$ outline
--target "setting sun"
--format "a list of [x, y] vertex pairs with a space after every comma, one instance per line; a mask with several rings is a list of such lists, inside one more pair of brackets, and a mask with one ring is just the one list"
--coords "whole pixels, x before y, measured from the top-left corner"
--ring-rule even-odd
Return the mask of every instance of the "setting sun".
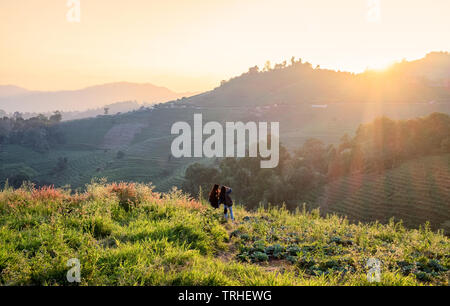
[[450, 1], [436, 0], [430, 6], [428, 1], [397, 1], [327, 0], [309, 1], [287, 0], [210, 1], [204, 0], [183, 1], [179, 0], [157, 1], [132, 0], [128, 1], [80, 0], [80, 22], [71, 22], [67, 18], [69, 8], [66, 0], [48, 0], [32, 1], [18, 0], [0, 2], [0, 29], [1, 37], [0, 84], [14, 84], [38, 90], [77, 89], [85, 86], [117, 81], [150, 82], [179, 91], [201, 91], [213, 88], [223, 80], [239, 74], [256, 64], [262, 68], [267, 59], [276, 64], [295, 56], [325, 68], [362, 73], [366, 68], [381, 69], [393, 61], [419, 59], [431, 50], [450, 50], [449, 40], [444, 38], [450, 26], [448, 16]]

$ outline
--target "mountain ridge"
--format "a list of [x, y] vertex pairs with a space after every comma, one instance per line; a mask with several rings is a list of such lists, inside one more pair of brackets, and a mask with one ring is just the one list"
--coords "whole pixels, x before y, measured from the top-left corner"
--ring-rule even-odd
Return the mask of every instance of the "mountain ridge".
[[0, 108], [7, 112], [46, 112], [59, 110], [60, 111], [83, 111], [89, 109], [101, 107], [105, 105], [121, 101], [137, 100], [152, 103], [166, 102], [186, 96], [194, 95], [196, 93], [188, 92], [177, 93], [165, 87], [148, 83], [115, 82], [90, 86], [74, 90], [46, 91], [38, 91], [30, 90], [14, 85], [0, 85]]
[[258, 66], [250, 67], [248, 71], [221, 83], [218, 87], [201, 95], [190, 97], [185, 101], [200, 106], [234, 106], [238, 105], [263, 106], [278, 104], [298, 105], [307, 103], [311, 104], [348, 103], [413, 103], [448, 102], [450, 98], [450, 54], [446, 52], [431, 52], [421, 59], [410, 61], [405, 60], [394, 64], [382, 71], [370, 70], [360, 73], [355, 73], [323, 69], [318, 66], [314, 68], [311, 63], [292, 57], [290, 64], [285, 61], [272, 67], [268, 66], [261, 71]]

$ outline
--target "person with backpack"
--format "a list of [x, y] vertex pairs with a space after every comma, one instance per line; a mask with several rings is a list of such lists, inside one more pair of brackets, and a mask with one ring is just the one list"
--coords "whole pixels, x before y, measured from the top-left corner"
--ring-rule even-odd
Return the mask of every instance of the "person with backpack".
[[231, 220], [234, 221], [234, 217], [232, 208], [233, 202], [230, 196], [230, 194], [232, 191], [232, 189], [228, 187], [224, 186], [222, 186], [219, 195], [219, 200], [218, 204], [224, 204], [224, 215], [225, 219], [228, 219], [228, 215], [227, 210], [229, 210]]
[[209, 201], [212, 207], [215, 208], [219, 208], [219, 185], [217, 184], [215, 184], [209, 195]]

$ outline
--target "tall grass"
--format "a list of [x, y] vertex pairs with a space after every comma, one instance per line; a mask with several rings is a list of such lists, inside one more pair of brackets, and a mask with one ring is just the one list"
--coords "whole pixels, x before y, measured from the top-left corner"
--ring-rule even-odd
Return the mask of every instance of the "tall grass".
[[[450, 247], [448, 238], [425, 227], [418, 230], [407, 230], [400, 224], [392, 222], [386, 225], [376, 223], [354, 225], [336, 216], [320, 217], [318, 211], [309, 212], [298, 210], [292, 214], [284, 208], [269, 207], [250, 212], [239, 206], [235, 207], [237, 225], [224, 222], [221, 210], [213, 210], [203, 199], [195, 200], [176, 189], [164, 194], [154, 192], [151, 185], [128, 183], [106, 184], [104, 180], [88, 184], [84, 193], [75, 193], [70, 190], [47, 187], [37, 189], [30, 184], [15, 190], [7, 186], [0, 192], [0, 285], [71, 285], [66, 278], [68, 259], [79, 258], [81, 265], [81, 285], [378, 285], [412, 285], [429, 284], [448, 285], [448, 275]], [[372, 256], [382, 261], [381, 283], [368, 283], [365, 263]]]

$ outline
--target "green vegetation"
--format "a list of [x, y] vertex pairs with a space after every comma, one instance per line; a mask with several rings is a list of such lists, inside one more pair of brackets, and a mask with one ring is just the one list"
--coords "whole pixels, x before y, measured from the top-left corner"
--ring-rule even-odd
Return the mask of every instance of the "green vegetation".
[[[63, 122], [58, 125], [59, 130], [64, 135], [65, 143], [54, 144], [45, 152], [37, 151], [27, 145], [12, 143], [6, 143], [0, 144], [0, 186], [8, 179], [12, 184], [12, 178], [24, 172], [23, 167], [29, 168], [27, 179], [39, 186], [52, 185], [59, 187], [70, 185], [73, 189], [82, 188], [94, 178], [106, 177], [110, 181], [158, 182], [158, 190], [170, 190], [171, 186], [178, 185], [186, 166], [194, 160], [188, 159], [168, 159], [171, 144], [170, 125], [171, 121], [184, 120], [181, 112], [171, 113], [167, 110], [163, 109], [159, 111], [141, 111], [115, 116], [107, 116], [89, 119]], [[146, 126], [140, 132], [129, 139], [118, 140], [118, 146], [112, 146], [104, 141], [105, 137], [111, 129], [124, 125], [133, 122]], [[67, 158], [67, 163], [63, 168], [59, 167], [61, 159]], [[15, 171], [13, 166], [19, 164], [24, 165]], [[116, 158], [121, 155], [119, 150], [126, 154], [121, 158]]]
[[[37, 189], [28, 184], [16, 190], [6, 187], [0, 194], [0, 285], [68, 285], [66, 274], [69, 268], [65, 265], [70, 258], [79, 258], [81, 265], [81, 285], [449, 285], [450, 241], [441, 233], [434, 233], [427, 227], [411, 230], [393, 222], [383, 225], [376, 223], [355, 225], [337, 216], [320, 217], [318, 211], [301, 211], [289, 212], [285, 208], [275, 207], [250, 212], [236, 205], [237, 225], [222, 221], [221, 211], [212, 209], [202, 200], [193, 200], [177, 190], [164, 194], [155, 193], [149, 185], [123, 183], [108, 185], [104, 181], [89, 184], [84, 193], [73, 193], [64, 189], [43, 188]], [[368, 283], [366, 262], [370, 258], [381, 260], [381, 283]]]
[[304, 197], [309, 209], [320, 207], [321, 214], [332, 213], [344, 215], [351, 221], [356, 221], [366, 222], [371, 221], [388, 222], [391, 217], [395, 217], [396, 221], [402, 220], [406, 227], [416, 227], [429, 221], [431, 229], [443, 229], [446, 235], [450, 235], [450, 154], [440, 154], [412, 160], [404, 163], [397, 167], [378, 174], [355, 174], [342, 177], [322, 186], [315, 188]]
[[60, 112], [57, 111], [48, 118], [47, 116], [41, 115], [27, 119], [23, 119], [21, 114], [16, 112], [12, 118], [6, 117], [0, 118], [0, 145], [5, 144], [18, 144], [26, 146], [38, 152], [45, 152], [49, 150], [50, 146], [62, 143], [64, 140], [58, 125], [62, 117]]
[[[248, 208], [254, 208], [261, 204], [285, 203], [292, 211], [304, 202], [308, 203], [308, 209], [320, 207], [323, 212], [332, 212], [347, 215], [353, 221], [377, 221], [386, 222], [392, 217], [403, 220], [408, 227], [417, 227], [430, 220], [432, 229], [444, 228], [444, 223], [450, 220], [450, 194], [448, 189], [450, 178], [450, 157], [448, 147], [450, 131], [450, 116], [440, 113], [434, 113], [429, 116], [406, 120], [394, 120], [384, 117], [379, 118], [370, 123], [362, 124], [357, 130], [354, 137], [344, 135], [338, 145], [326, 145], [318, 139], [310, 138], [298, 149], [290, 152], [281, 146], [279, 167], [272, 169], [261, 169], [259, 158], [226, 158], [210, 167], [200, 164], [192, 164], [186, 171], [183, 189], [193, 195], [197, 195], [201, 186], [205, 197], [213, 182], [233, 186], [233, 196]], [[431, 155], [435, 157], [424, 158]]]
[[[222, 123], [226, 121], [255, 121], [280, 122], [280, 139], [289, 151], [297, 149], [309, 138], [315, 138], [323, 142], [325, 146], [338, 143], [342, 135], [353, 133], [360, 125], [383, 115], [398, 120], [428, 115], [434, 112], [448, 113], [449, 92], [446, 87], [421, 77], [411, 79], [411, 75], [424, 75], [432, 79], [445, 75], [449, 54], [431, 53], [424, 59], [412, 62], [401, 62], [386, 73], [368, 72], [356, 75], [344, 72], [336, 72], [323, 69], [313, 69], [310, 64], [294, 58], [289, 62], [275, 65], [273, 70], [269, 64], [262, 72], [254, 66], [247, 72], [224, 83], [216, 89], [194, 96], [156, 105], [151, 109], [146, 108], [118, 115], [116, 111], [125, 112], [128, 108], [118, 109], [109, 104], [109, 116], [100, 115], [95, 118], [62, 122], [53, 129], [56, 134], [49, 134], [45, 128], [27, 129], [29, 138], [10, 138], [14, 118], [0, 121], [0, 166], [22, 163], [36, 173], [30, 179], [39, 186], [47, 185], [64, 186], [68, 184], [74, 188], [83, 188], [94, 177], [105, 177], [110, 181], [153, 182], [158, 191], [168, 191], [173, 185], [181, 187], [183, 175], [188, 165], [199, 160], [170, 158], [170, 145], [173, 138], [170, 132], [172, 124], [179, 121], [191, 122], [194, 113], [202, 113], [204, 121], [216, 121]], [[4, 172], [0, 170], [0, 184], [16, 176], [17, 182], [22, 176], [18, 173]], [[68, 158], [68, 164], [63, 171], [53, 172], [60, 158]], [[116, 159], [118, 150], [126, 153], [123, 159]], [[313, 108], [315, 104], [325, 105], [327, 108]], [[103, 114], [103, 109], [96, 109], [94, 114]], [[450, 146], [448, 140], [442, 143], [443, 148]], [[46, 117], [33, 114], [36, 119]], [[59, 141], [57, 135], [61, 135], [64, 141]], [[112, 85], [108, 85], [103, 89], [108, 90]], [[25, 119], [31, 114], [23, 114]]]
[[[292, 212], [306, 201], [308, 209], [320, 207], [322, 213], [332, 212], [347, 215], [350, 221], [387, 221], [393, 216], [404, 221], [406, 227], [417, 227], [428, 220], [432, 229], [448, 229], [450, 225], [448, 180], [450, 143], [449, 92], [446, 84], [438, 81], [445, 73], [450, 55], [446, 53], [432, 53], [422, 60], [398, 63], [386, 72], [368, 71], [357, 75], [320, 69], [296, 59], [273, 66], [268, 63], [263, 71], [253, 66], [248, 72], [223, 83], [217, 89], [194, 96], [122, 114], [113, 114], [117, 111], [111, 106], [107, 115], [100, 115], [95, 118], [60, 122], [62, 113], [42, 115], [17, 113], [11, 118], [0, 118], [0, 188], [6, 180], [16, 189], [29, 180], [38, 186], [70, 187], [81, 193], [92, 178], [106, 178], [108, 182], [122, 181], [142, 183], [154, 182], [156, 191], [168, 192], [174, 185], [193, 195], [197, 195], [201, 186], [204, 193], [210, 190], [212, 182], [233, 186], [233, 198], [250, 210], [261, 205], [285, 203]], [[173, 158], [170, 147], [174, 137], [171, 133], [171, 124], [181, 121], [191, 122], [195, 113], [202, 113], [204, 121], [280, 122], [280, 138], [283, 148], [279, 167], [273, 170], [261, 169], [257, 159], [231, 159]], [[428, 157], [432, 155], [441, 160], [440, 170], [428, 167]], [[407, 172], [405, 162], [417, 165], [423, 161], [425, 168]]]

